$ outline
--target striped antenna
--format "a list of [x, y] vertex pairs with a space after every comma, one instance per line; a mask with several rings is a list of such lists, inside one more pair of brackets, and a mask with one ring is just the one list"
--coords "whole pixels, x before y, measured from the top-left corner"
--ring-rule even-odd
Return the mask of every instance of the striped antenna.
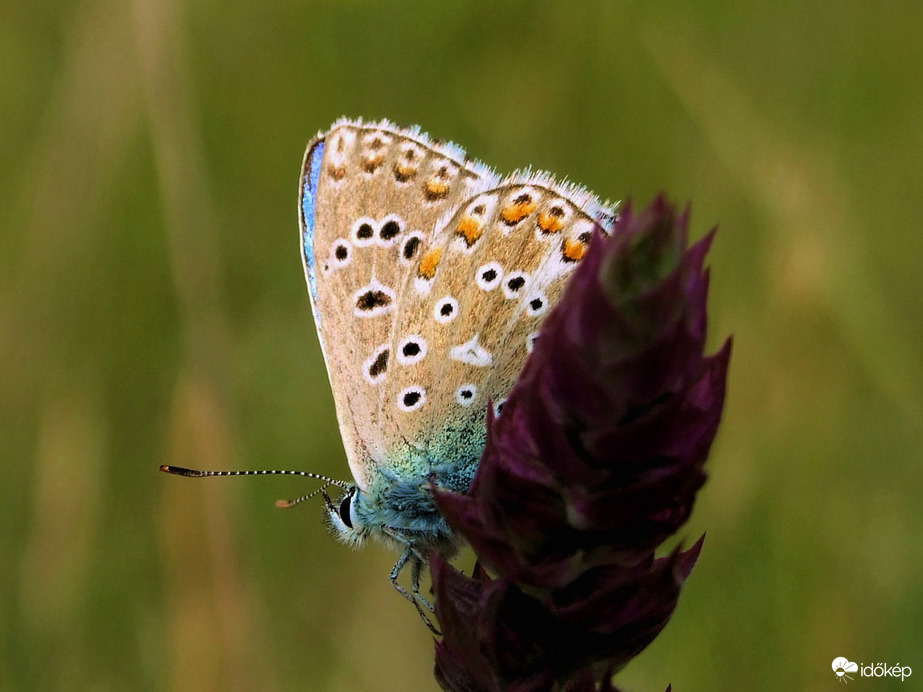
[[324, 486], [308, 494], [292, 500], [280, 500], [276, 502], [276, 507], [288, 508], [296, 505], [319, 494], [323, 494], [329, 508], [333, 504], [325, 490], [331, 486], [335, 486], [348, 491], [352, 486], [347, 482], [333, 479], [323, 475], [309, 472], [289, 470], [242, 470], [220, 471], [206, 471], [167, 465], [161, 465], [158, 470], [174, 475], [196, 478], [231, 476], [280, 475], [293, 475], [325, 481]]
[[328, 484], [308, 494], [289, 500], [281, 499], [276, 501], [276, 506], [280, 508], [289, 508], [294, 506], [319, 494], [323, 494], [327, 508], [332, 511], [336, 511], [335, 505], [329, 496], [325, 491], [331, 485]]

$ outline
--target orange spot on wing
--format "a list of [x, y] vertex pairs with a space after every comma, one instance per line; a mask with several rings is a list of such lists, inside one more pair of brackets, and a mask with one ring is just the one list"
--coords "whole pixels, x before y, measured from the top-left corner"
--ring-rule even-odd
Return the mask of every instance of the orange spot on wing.
[[402, 182], [409, 180], [416, 172], [416, 167], [404, 165], [400, 163], [396, 163], [394, 167], [395, 177]]
[[483, 233], [481, 223], [476, 219], [467, 215], [462, 217], [456, 230], [456, 234], [464, 238], [469, 249], [480, 238]]
[[566, 261], [576, 262], [581, 260], [584, 256], [587, 250], [587, 245], [579, 240], [565, 239], [563, 251], [563, 256]]
[[418, 271], [418, 276], [427, 280], [434, 278], [437, 269], [442, 257], [443, 248], [434, 248], [425, 254], [421, 259]]
[[563, 222], [556, 216], [542, 212], [539, 216], [538, 224], [542, 231], [546, 233], [551, 234], [558, 232], [563, 226]]
[[528, 215], [535, 211], [537, 206], [535, 202], [526, 202], [514, 203], [504, 208], [501, 212], [501, 216], [508, 225], [514, 225], [518, 223]]
[[361, 165], [364, 170], [369, 173], [375, 172], [383, 163], [385, 158], [383, 154], [373, 154], [368, 156], [362, 161]]
[[434, 178], [427, 181], [425, 185], [425, 193], [428, 199], [439, 199], [445, 197], [449, 191], [449, 184], [446, 182], [437, 178]]

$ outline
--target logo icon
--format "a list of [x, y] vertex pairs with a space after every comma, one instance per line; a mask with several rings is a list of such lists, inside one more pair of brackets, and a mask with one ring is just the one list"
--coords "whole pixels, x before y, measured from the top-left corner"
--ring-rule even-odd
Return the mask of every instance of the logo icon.
[[851, 662], [847, 659], [843, 657], [836, 657], [832, 663], [832, 668], [837, 678], [838, 682], [845, 683], [854, 679], [847, 673], [855, 673], [859, 671], [859, 667], [855, 662]]

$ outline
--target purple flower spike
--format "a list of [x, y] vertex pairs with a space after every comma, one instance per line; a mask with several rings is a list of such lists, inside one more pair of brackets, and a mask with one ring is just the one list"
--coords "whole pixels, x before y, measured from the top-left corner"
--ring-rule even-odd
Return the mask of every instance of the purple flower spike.
[[703, 538], [687, 550], [656, 558], [655, 549], [684, 525], [706, 476], [703, 468], [722, 414], [731, 340], [714, 355], [705, 356], [708, 271], [702, 268], [714, 231], [689, 248], [687, 240], [688, 210], [680, 215], [661, 196], [639, 215], [626, 206], [610, 238], [597, 234], [561, 299], [545, 321], [540, 336], [500, 416], [488, 416], [486, 447], [475, 479], [466, 495], [435, 489], [437, 504], [448, 521], [474, 548], [479, 561], [472, 578], [462, 574], [435, 554], [431, 559], [437, 614], [444, 636], [436, 646], [436, 678], [445, 690], [461, 691], [615, 690], [610, 677], [658, 636], [674, 611], [681, 588], [701, 550]]

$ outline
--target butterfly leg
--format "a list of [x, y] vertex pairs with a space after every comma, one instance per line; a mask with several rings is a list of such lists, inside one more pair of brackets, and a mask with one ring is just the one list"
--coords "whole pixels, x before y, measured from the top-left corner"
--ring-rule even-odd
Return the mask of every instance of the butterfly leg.
[[[424, 623], [435, 635], [440, 636], [441, 632], [436, 628], [421, 606], [421, 601], [430, 611], [434, 610], [432, 605], [419, 593], [420, 587], [420, 574], [423, 562], [421, 557], [409, 546], [402, 554], [396, 563], [390, 574], [390, 580], [395, 590], [413, 604]], [[406, 566], [411, 561], [412, 587], [412, 592], [408, 591], [402, 586], [397, 581], [400, 574]]]
[[417, 600], [431, 612], [435, 612], [433, 604], [420, 593], [420, 581], [423, 564], [423, 560], [419, 556], [415, 554], [411, 567], [411, 589], [414, 596]]
[[397, 561], [392, 570], [389, 577], [393, 587], [404, 597], [410, 601], [415, 602], [413, 595], [397, 582], [398, 577], [403, 570], [410, 558], [414, 556], [411, 549], [407, 548]]

